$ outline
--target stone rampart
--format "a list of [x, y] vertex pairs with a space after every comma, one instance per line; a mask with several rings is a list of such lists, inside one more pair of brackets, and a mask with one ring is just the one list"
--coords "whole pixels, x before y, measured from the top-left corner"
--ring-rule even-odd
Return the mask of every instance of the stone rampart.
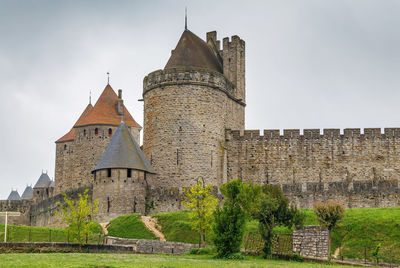
[[151, 73], [144, 78], [143, 85], [143, 96], [149, 91], [155, 88], [170, 86], [189, 85], [193, 85], [204, 86], [220, 90], [225, 93], [228, 97], [241, 104], [245, 106], [244, 102], [240, 99], [235, 98], [236, 93], [236, 89], [233, 85], [223, 74], [213, 71], [205, 69], [192, 67], [188, 68], [175, 68], [162, 70], [158, 70]]
[[[64, 225], [56, 214], [56, 212], [59, 208], [56, 202], [64, 203], [64, 198], [63, 194], [59, 194], [50, 198], [37, 203], [32, 205], [30, 211], [31, 225], [34, 226], [59, 227]], [[79, 194], [83, 194], [86, 189], [89, 189], [88, 193], [89, 197], [89, 200], [92, 200], [92, 196], [93, 192], [92, 190], [92, 186], [86, 186], [88, 187], [83, 187], [67, 192], [66, 194], [70, 199], [75, 200], [79, 200]]]
[[135, 253], [153, 254], [183, 254], [189, 251], [193, 248], [198, 248], [198, 245], [178, 242], [162, 241], [157, 240], [135, 239], [129, 239], [123, 238], [113, 237], [107, 236], [104, 244], [111, 245], [121, 245], [132, 246]]
[[327, 229], [323, 229], [319, 226], [304, 226], [300, 229], [295, 229], [293, 235], [293, 252], [305, 257], [318, 258], [327, 260], [329, 257], [329, 232]]
[[387, 207], [400, 205], [400, 128], [385, 128], [384, 133], [378, 128], [366, 128], [362, 134], [361, 129], [344, 129], [343, 133], [338, 129], [324, 129], [322, 133], [320, 129], [305, 129], [301, 135], [299, 129], [283, 130], [283, 136], [279, 130], [264, 130], [263, 135], [257, 130], [247, 130], [243, 132], [226, 130], [226, 144], [225, 142], [228, 180], [240, 177], [244, 180], [262, 184], [268, 183], [281, 185], [283, 191], [301, 208], [312, 208], [314, 201], [325, 201], [330, 198], [343, 202], [346, 207]]
[[[17, 225], [30, 225], [30, 208], [32, 204], [32, 201], [28, 200], [0, 200], [0, 211], [5, 212], [5, 211], [16, 212], [20, 212], [22, 216], [14, 217], [8, 217], [8, 224]], [[4, 224], [5, 220], [5, 216], [0, 216], [0, 223]]]

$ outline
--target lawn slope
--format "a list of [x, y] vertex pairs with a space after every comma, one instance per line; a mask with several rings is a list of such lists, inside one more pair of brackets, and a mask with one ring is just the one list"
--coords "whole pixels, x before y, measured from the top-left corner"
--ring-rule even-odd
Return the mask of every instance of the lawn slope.
[[158, 239], [154, 234], [154, 233], [147, 229], [144, 224], [141, 220], [139, 214], [126, 214], [128, 215], [123, 215], [116, 218], [111, 221], [107, 227], [109, 237], [110, 236], [120, 237], [124, 238], [147, 239], [151, 239], [155, 240]]

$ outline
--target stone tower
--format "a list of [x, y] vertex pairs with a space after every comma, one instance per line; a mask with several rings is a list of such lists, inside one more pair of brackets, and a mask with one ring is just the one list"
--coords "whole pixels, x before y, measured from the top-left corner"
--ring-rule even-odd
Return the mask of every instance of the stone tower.
[[90, 187], [93, 183], [93, 176], [91, 172], [100, 159], [109, 143], [113, 134], [117, 129], [123, 116], [125, 122], [134, 138], [139, 140], [141, 127], [133, 118], [122, 102], [122, 90], [119, 90], [117, 95], [108, 83], [94, 106], [89, 104], [69, 132], [58, 140], [56, 142], [55, 188], [56, 195], [62, 193], [75, 189], [85, 187]]
[[244, 130], [245, 92], [245, 42], [235, 35], [230, 42], [228, 37], [223, 40], [223, 50], [220, 50], [220, 42], [215, 31], [208, 33], [206, 42], [190, 31], [185, 30], [164, 69], [153, 72], [144, 78], [143, 92], [144, 108], [144, 126], [143, 149], [157, 174], [149, 176], [154, 194], [155, 211], [168, 211], [180, 209], [180, 196], [182, 188], [192, 186], [199, 177], [203, 177], [206, 182], [218, 186], [226, 181], [226, 155], [224, 147], [225, 135], [225, 129]]
[[147, 173], [154, 173], [153, 169], [141, 150], [125, 123], [123, 121], [116, 131], [103, 155], [93, 171], [94, 176], [93, 191], [93, 200], [99, 200], [99, 212], [96, 219], [101, 222], [108, 221], [122, 214], [137, 213], [145, 214], [146, 193], [148, 188], [146, 178]]

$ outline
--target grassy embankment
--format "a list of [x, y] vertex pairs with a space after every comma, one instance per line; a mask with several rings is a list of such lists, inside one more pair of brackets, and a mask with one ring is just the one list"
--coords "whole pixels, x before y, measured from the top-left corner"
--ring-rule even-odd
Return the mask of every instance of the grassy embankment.
[[233, 260], [221, 260], [215, 259], [210, 255], [152, 255], [130, 254], [102, 254], [98, 253], [94, 254], [84, 253], [39, 253], [41, 254], [30, 253], [26, 254], [22, 253], [16, 254], [0, 254], [0, 267], [15, 267], [22, 268], [53, 267], [57, 268], [62, 267], [68, 268], [77, 267], [132, 267], [139, 268], [143, 267], [172, 268], [185, 268], [198, 267], [202, 268], [237, 267], [249, 268], [270, 267], [281, 267], [296, 268], [300, 267], [311, 268], [325, 268], [344, 267], [344, 266], [291, 262], [279, 260], [265, 260], [260, 257], [246, 256], [244, 260], [237, 261]]
[[139, 214], [129, 214], [127, 215], [119, 216], [110, 222], [107, 228], [109, 236], [114, 236], [127, 238], [146, 239], [158, 239], [152, 232], [147, 229], [141, 220]]
[[[44, 227], [28, 226], [24, 226], [8, 225], [7, 230], [7, 241], [10, 242], [69, 242], [71, 243], [76, 242], [69, 233], [68, 230], [61, 228], [52, 228]], [[89, 236], [88, 239], [88, 243], [95, 243], [102, 242], [103, 237], [99, 237], [99, 233], [102, 232], [100, 226], [95, 226], [95, 233]], [[4, 224], [0, 224], [0, 241], [3, 242], [4, 240]]]
[[[393, 256], [393, 262], [400, 263], [400, 208], [364, 208], [362, 209], [347, 209], [345, 218], [339, 222], [338, 226], [332, 231], [332, 254], [339, 246], [341, 249], [340, 256], [352, 259], [364, 259], [365, 252], [367, 252], [367, 259], [374, 260], [372, 253], [378, 244], [381, 244], [380, 257], [388, 263]], [[190, 229], [188, 212], [174, 212], [155, 215], [167, 240], [191, 243], [198, 243], [198, 234]], [[313, 210], [301, 210], [306, 214], [305, 225], [317, 225], [318, 223]], [[246, 225], [246, 232], [257, 232], [258, 228], [258, 222], [252, 221]], [[293, 231], [283, 227], [278, 227], [274, 230], [278, 233], [290, 233]]]

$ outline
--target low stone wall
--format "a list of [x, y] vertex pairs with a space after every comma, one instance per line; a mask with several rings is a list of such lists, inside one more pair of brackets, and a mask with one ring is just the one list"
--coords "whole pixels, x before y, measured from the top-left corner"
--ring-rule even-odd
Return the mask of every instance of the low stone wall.
[[117, 253], [134, 253], [134, 250], [132, 246], [116, 245], [102, 245], [90, 244], [82, 246], [78, 244], [59, 243], [55, 242], [54, 243], [48, 242], [9, 242], [7, 243], [0, 243], [0, 253], [14, 253], [37, 252], [83, 252], [96, 253], [100, 252]]
[[135, 239], [128, 239], [124, 238], [112, 237], [108, 236], [105, 240], [105, 245], [123, 245], [132, 246], [135, 253], [154, 254], [162, 253], [167, 254], [183, 254], [189, 251], [193, 248], [198, 248], [198, 245], [178, 242], [162, 241], [157, 240]]
[[327, 229], [323, 229], [319, 226], [304, 226], [300, 229], [295, 229], [293, 235], [293, 252], [300, 254], [301, 256], [314, 258], [329, 259], [329, 232]]

